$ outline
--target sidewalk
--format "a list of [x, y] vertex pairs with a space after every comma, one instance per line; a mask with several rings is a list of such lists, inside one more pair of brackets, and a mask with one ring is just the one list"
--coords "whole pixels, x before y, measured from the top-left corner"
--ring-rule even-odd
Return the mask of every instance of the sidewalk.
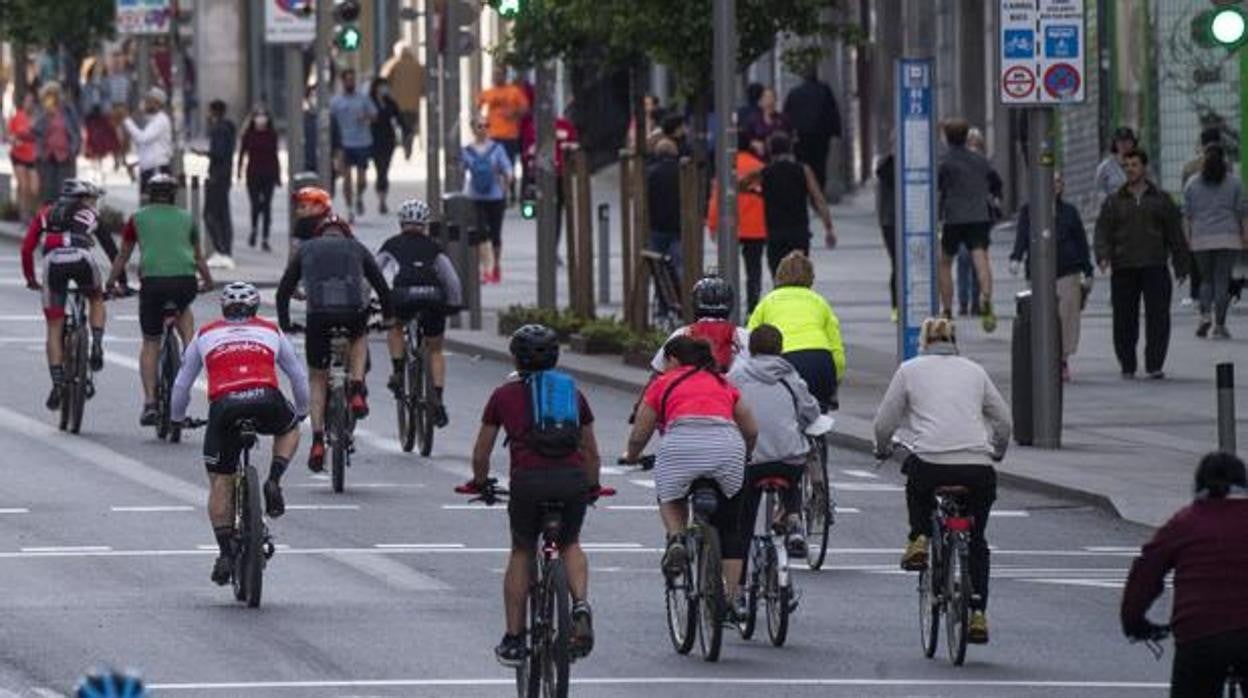
[[[1194, 339], [1195, 313], [1178, 305], [1187, 288], [1176, 289], [1171, 347], [1164, 381], [1121, 380], [1112, 349], [1107, 277], [1099, 277], [1084, 317], [1080, 351], [1073, 360], [1074, 380], [1065, 390], [1063, 450], [1051, 451], [1013, 446], [999, 470], [1001, 478], [1114, 508], [1125, 519], [1157, 526], [1191, 499], [1192, 474], [1199, 457], [1216, 446], [1214, 364], [1239, 358], [1244, 372], [1247, 340], [1212, 342]], [[869, 188], [832, 209], [841, 243], [836, 250], [815, 249], [817, 289], [829, 298], [839, 316], [847, 346], [848, 372], [841, 390], [837, 431], [846, 446], [869, 449], [871, 419], [895, 367], [895, 325], [889, 320], [888, 263], [874, 219], [874, 194]], [[504, 225], [503, 283], [483, 288], [483, 330], [451, 330], [447, 342], [458, 351], [506, 358], [506, 338], [496, 335], [496, 312], [509, 305], [536, 301], [535, 225], [510, 209]], [[1006, 260], [1012, 241], [1012, 229], [1004, 226], [995, 231], [993, 249], [996, 307], [1002, 322], [995, 334], [985, 335], [974, 322], [959, 322], [961, 352], [983, 364], [1008, 400], [1010, 396], [1009, 340], [1013, 314], [1013, 296], [1025, 283], [1006, 272]], [[215, 270], [218, 280], [244, 279], [270, 286], [280, 277], [287, 251], [287, 198], [282, 188], [274, 199], [273, 253], [247, 249], [247, 200], [241, 184], [232, 191], [236, 270]], [[566, 352], [562, 363], [584, 379], [628, 389], [640, 388], [648, 377], [644, 371], [624, 366], [618, 358], [589, 357]], [[410, 165], [398, 158], [392, 175], [391, 210], [408, 197], [423, 194], [423, 157], [414, 156]], [[357, 220], [356, 236], [373, 249], [396, 230], [392, 217], [375, 214], [376, 201], [371, 191], [365, 195], [369, 213]], [[608, 168], [594, 178], [595, 203], [611, 203], [613, 242], [619, 240], [617, 168]], [[138, 188], [116, 177], [110, 179], [105, 203], [128, 212], [135, 206]], [[617, 241], [612, 248], [612, 304], [599, 304], [599, 315], [620, 314], [620, 261]], [[1234, 309], [1230, 327], [1235, 336], [1248, 338], [1244, 306]], [[1248, 376], [1241, 376], [1236, 396], [1242, 414], [1248, 411]], [[567, 277], [561, 267], [558, 283], [560, 303], [567, 303]], [[13, 224], [0, 223], [0, 236], [21, 235]], [[188, 158], [190, 174], [202, 173], [203, 159]], [[713, 265], [714, 245], [707, 245], [706, 258]], [[1248, 417], [1238, 421], [1242, 441]]]

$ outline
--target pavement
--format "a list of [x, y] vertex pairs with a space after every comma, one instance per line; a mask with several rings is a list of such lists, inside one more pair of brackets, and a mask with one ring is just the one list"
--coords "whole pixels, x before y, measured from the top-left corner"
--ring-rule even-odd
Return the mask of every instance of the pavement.
[[[1074, 380], [1064, 388], [1062, 448], [1058, 451], [1014, 446], [999, 469], [1002, 478], [1031, 489], [1102, 506], [1131, 521], [1157, 526], [1191, 499], [1191, 476], [1201, 455], [1217, 447], [1214, 364], [1226, 361], [1243, 363], [1248, 329], [1244, 329], [1245, 305], [1233, 307], [1229, 327], [1235, 339], [1217, 342], [1194, 338], [1196, 313], [1179, 303], [1186, 289], [1175, 289], [1173, 331], [1165, 381], [1122, 380], [1113, 354], [1107, 276], [1099, 276], [1083, 317], [1081, 348], [1073, 360]], [[888, 262], [874, 218], [874, 194], [869, 186], [832, 208], [841, 244], [835, 250], [815, 249], [816, 289], [827, 297], [839, 316], [847, 348], [848, 371], [841, 389], [837, 433], [841, 443], [862, 453], [870, 448], [870, 421], [895, 367], [895, 325], [890, 321], [887, 288]], [[522, 220], [514, 208], [508, 211], [504, 226], [503, 282], [482, 289], [483, 322], [481, 330], [453, 329], [448, 334], [449, 345], [464, 353], [506, 360], [506, 339], [495, 332], [497, 312], [509, 305], [536, 301], [536, 234], [534, 222]], [[1006, 263], [1014, 231], [1006, 224], [993, 233], [994, 293], [1001, 325], [993, 335], [983, 333], [976, 322], [959, 323], [961, 352], [984, 365], [1007, 400], [1011, 397], [1010, 344], [1014, 294], [1025, 288], [1025, 281], [1009, 275]], [[279, 193], [274, 202], [273, 253], [247, 248], [247, 198], [240, 184], [232, 192], [236, 269], [215, 271], [217, 280], [243, 279], [271, 286], [281, 275], [287, 248], [287, 198]], [[646, 382], [646, 371], [623, 365], [617, 357], [582, 356], [566, 351], [561, 362], [584, 380], [634, 392]], [[615, 233], [610, 259], [613, 303], [599, 304], [599, 315], [621, 314], [617, 168], [611, 167], [593, 177], [594, 203], [611, 205]], [[414, 156], [410, 164], [399, 159], [392, 175], [391, 208], [423, 191], [423, 157]], [[373, 249], [396, 230], [392, 217], [378, 215], [372, 191], [366, 194], [368, 210], [355, 224], [356, 236]], [[137, 188], [113, 174], [106, 175], [107, 204], [128, 211], [135, 207]], [[566, 270], [561, 267], [557, 286], [561, 305], [569, 298]], [[1240, 405], [1248, 404], [1248, 380], [1241, 379], [1234, 396]], [[188, 174], [202, 174], [206, 165], [202, 158], [188, 157]], [[0, 222], [0, 236], [21, 234], [14, 225]], [[1240, 416], [1236, 426], [1242, 443], [1248, 416]], [[706, 245], [707, 265], [714, 266], [715, 245]]]

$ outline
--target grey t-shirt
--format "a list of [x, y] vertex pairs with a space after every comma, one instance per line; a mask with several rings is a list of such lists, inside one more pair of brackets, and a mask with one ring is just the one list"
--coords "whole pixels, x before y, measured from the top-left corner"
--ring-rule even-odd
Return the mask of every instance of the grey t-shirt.
[[1184, 188], [1184, 215], [1189, 224], [1191, 233], [1191, 250], [1242, 249], [1241, 222], [1248, 213], [1248, 206], [1244, 200], [1241, 182], [1236, 175], [1228, 173], [1221, 183], [1207, 183], [1199, 173], [1191, 177]]
[[330, 110], [339, 125], [343, 147], [355, 149], [372, 148], [373, 142], [370, 122], [377, 116], [377, 109], [370, 98], [357, 90], [356, 92], [339, 94], [331, 100]]

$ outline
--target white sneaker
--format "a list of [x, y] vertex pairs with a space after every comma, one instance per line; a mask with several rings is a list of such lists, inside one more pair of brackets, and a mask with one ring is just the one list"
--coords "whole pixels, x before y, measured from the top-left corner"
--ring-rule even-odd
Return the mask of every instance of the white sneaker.
[[1181, 299], [1180, 304], [1181, 307], [1191, 307], [1194, 303], [1193, 299], [1189, 297], [1185, 297]]
[[207, 259], [205, 263], [210, 268], [222, 268], [222, 256], [214, 252]]
[[232, 257], [222, 255], [219, 259], [219, 265], [221, 269], [227, 270], [231, 270], [235, 269], [235, 263], [232, 259]]

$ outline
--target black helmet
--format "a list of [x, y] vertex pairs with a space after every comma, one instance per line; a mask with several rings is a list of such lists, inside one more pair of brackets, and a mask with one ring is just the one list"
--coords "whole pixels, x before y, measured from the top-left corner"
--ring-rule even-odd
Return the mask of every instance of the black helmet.
[[692, 295], [694, 316], [699, 319], [709, 318], [727, 319], [731, 314], [735, 304], [735, 295], [732, 286], [725, 280], [717, 276], [708, 276], [699, 280], [694, 286]]
[[1233, 487], [1243, 488], [1248, 487], [1248, 480], [1244, 462], [1231, 453], [1221, 452], [1213, 452], [1203, 457], [1195, 473], [1195, 487], [1197, 496], [1218, 499], [1225, 498]]
[[146, 189], [150, 200], [154, 202], [167, 203], [173, 203], [178, 186], [178, 182], [173, 176], [163, 173], [159, 173], [151, 177], [147, 182]]
[[523, 371], [538, 371], [550, 369], [556, 365], [559, 354], [559, 339], [555, 331], [543, 325], [537, 324], [527, 324], [516, 330], [511, 339], [509, 347], [510, 352], [515, 359], [516, 367]]

